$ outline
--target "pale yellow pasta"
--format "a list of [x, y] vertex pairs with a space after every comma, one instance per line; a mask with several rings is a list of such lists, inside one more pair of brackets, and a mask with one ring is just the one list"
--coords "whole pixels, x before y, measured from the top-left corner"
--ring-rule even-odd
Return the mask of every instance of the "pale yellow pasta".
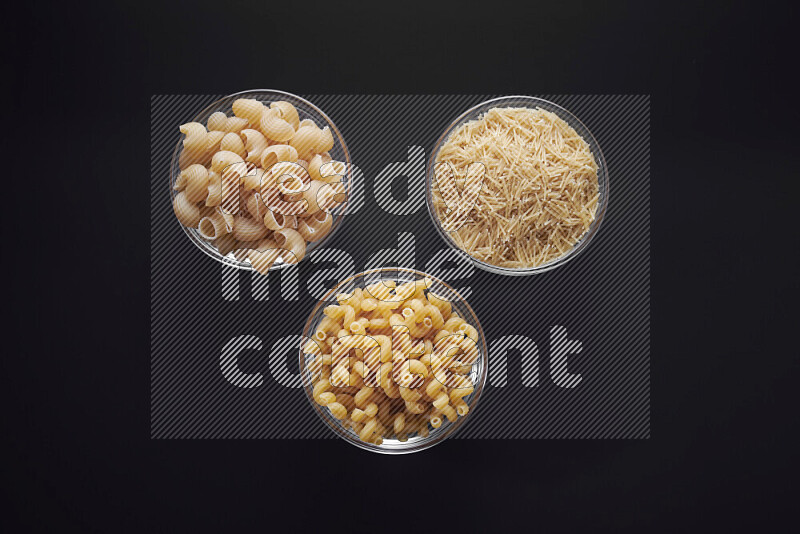
[[224, 130], [227, 120], [227, 115], [223, 112], [218, 111], [211, 114], [207, 121], [207, 127], [210, 133], [212, 131], [217, 131], [221, 132]]
[[321, 131], [315, 124], [301, 126], [290, 140], [290, 145], [295, 148], [300, 158], [308, 160], [312, 158], [316, 147], [318, 146], [321, 136]]
[[456, 422], [458, 415], [455, 409], [451, 405], [447, 404], [441, 408], [442, 414], [451, 422]]
[[245, 141], [246, 161], [249, 162], [260, 163], [263, 152], [268, 146], [268, 142], [265, 136], [260, 131], [253, 129], [246, 129], [241, 132], [241, 134]]
[[280, 230], [284, 228], [289, 228], [296, 229], [297, 221], [296, 217], [289, 215], [284, 215], [275, 211], [267, 210], [263, 217], [265, 227], [272, 231]]
[[216, 212], [204, 217], [198, 222], [198, 233], [205, 239], [212, 241], [228, 233], [226, 226], [225, 221], [220, 213]]
[[233, 230], [235, 217], [231, 214], [225, 211], [225, 210], [218, 206], [216, 210], [223, 218], [225, 222], [226, 226], [226, 231], [230, 234]]
[[470, 325], [465, 322], [458, 327], [458, 330], [464, 332], [466, 336], [472, 340], [477, 343], [479, 338], [477, 329], [471, 325]]
[[279, 247], [288, 250], [291, 254], [286, 263], [296, 263], [302, 260], [305, 255], [306, 247], [306, 242], [300, 234], [295, 230], [288, 228], [284, 228], [274, 232], [274, 238]]
[[261, 116], [259, 125], [261, 131], [267, 138], [281, 143], [289, 141], [295, 134], [295, 130], [290, 123], [280, 117], [278, 111], [274, 109], [265, 109]]
[[218, 151], [211, 159], [211, 170], [222, 176], [232, 172], [237, 174], [239, 178], [247, 174], [247, 168], [242, 156], [230, 151]]
[[250, 195], [246, 202], [246, 209], [255, 220], [263, 220], [267, 214], [271, 213], [261, 199], [259, 193], [255, 193]]
[[313, 180], [322, 180], [321, 167], [325, 164], [330, 162], [331, 160], [330, 156], [326, 153], [324, 154], [316, 154], [309, 162], [309, 166], [308, 170]]
[[276, 101], [271, 104], [269, 108], [276, 110], [280, 118], [288, 122], [294, 130], [297, 130], [300, 124], [299, 115], [296, 108], [291, 103], [284, 101]]
[[240, 117], [228, 117], [223, 131], [227, 133], [238, 133], [249, 126], [248, 120]]
[[247, 120], [249, 124], [257, 127], [260, 122], [262, 114], [265, 108], [264, 104], [254, 99], [236, 99], [232, 105], [232, 111], [236, 116]]
[[330, 160], [332, 161], [323, 162], [319, 169], [319, 179], [329, 183], [342, 182], [346, 173], [346, 164], [340, 161]]
[[321, 240], [329, 233], [332, 227], [333, 218], [331, 214], [326, 212], [319, 212], [310, 217], [302, 218], [297, 220], [297, 230], [308, 242], [315, 242]]
[[347, 410], [341, 403], [337, 402], [333, 402], [329, 404], [328, 403], [327, 407], [330, 411], [332, 416], [338, 419], [344, 419], [347, 415]]
[[443, 327], [445, 329], [452, 332], [458, 331], [460, 327], [466, 323], [462, 318], [458, 317], [451, 316], [445, 323]]
[[307, 204], [305, 215], [312, 215], [321, 210], [318, 202], [318, 197], [320, 194], [320, 189], [328, 187], [328, 184], [318, 180], [311, 180], [306, 189], [302, 191], [302, 197], [306, 200]]
[[233, 235], [238, 240], [247, 242], [260, 240], [266, 236], [269, 230], [264, 226], [262, 221], [239, 216], [235, 218], [233, 229]]
[[247, 175], [242, 178], [241, 184], [244, 190], [248, 191], [255, 190], [259, 189], [261, 185], [264, 180], [265, 172], [262, 168], [256, 168], [249, 171]]
[[227, 134], [222, 131], [215, 131], [217, 130], [208, 132], [206, 139], [206, 146], [207, 156], [213, 156], [213, 154], [220, 150], [220, 144], [222, 140]]
[[230, 253], [237, 248], [237, 242], [234, 236], [230, 233], [226, 233], [214, 240], [214, 244], [217, 248], [220, 254], [224, 256]]
[[334, 393], [328, 392], [323, 392], [318, 396], [318, 400], [319, 404], [326, 406], [335, 401], [336, 397]]
[[266, 148], [262, 154], [261, 162], [262, 168], [269, 169], [274, 165], [279, 162], [285, 161], [294, 162], [298, 161], [298, 153], [296, 149], [290, 145], [281, 144], [283, 145], [273, 145]]
[[319, 132], [317, 143], [314, 148], [314, 152], [318, 154], [327, 152], [332, 149], [334, 145], [334, 140], [330, 128], [326, 126], [322, 129]]
[[234, 153], [243, 158], [246, 156], [245, 146], [239, 134], [235, 133], [227, 133], [222, 139], [219, 146], [221, 151], [229, 151]]
[[[278, 263], [298, 263], [305, 256], [308, 243], [317, 242], [329, 234], [333, 226], [333, 217], [329, 211], [346, 200], [341, 176], [325, 172], [328, 166], [336, 173], [329, 151], [336, 145], [333, 133], [328, 125], [318, 125], [311, 119], [300, 120], [298, 109], [288, 101], [263, 102], [252, 98], [238, 98], [231, 103], [232, 113], [218, 111], [210, 114], [204, 124], [191, 122], [179, 125], [181, 148], [178, 161], [179, 172], [175, 178], [173, 208], [180, 223], [196, 229], [198, 236], [212, 243], [223, 256], [231, 254], [239, 261], [249, 260], [257, 272], [265, 273]], [[388, 326], [388, 319], [380, 313], [373, 317], [360, 318], [353, 327], [355, 332], [363, 333], [373, 326], [373, 319]], [[351, 330], [341, 327], [322, 333], [321, 344], [329, 354], [331, 344], [329, 335], [348, 335]], [[360, 380], [370, 376], [370, 369], [362, 364], [357, 375]], [[377, 360], [381, 350], [376, 346], [370, 357]]]
[[198, 163], [206, 165], [208, 157], [207, 142], [208, 134], [203, 124], [192, 122], [180, 126], [180, 132], [186, 135], [183, 141], [183, 149], [179, 157], [179, 168], [184, 169], [190, 165]]
[[353, 334], [362, 335], [366, 334], [366, 329], [369, 324], [369, 319], [364, 317], [355, 320], [350, 324], [349, 329]]
[[184, 124], [179, 127], [180, 132], [186, 136], [183, 141], [184, 150], [194, 150], [205, 151], [206, 147], [207, 132], [206, 128], [201, 123], [194, 122]]
[[208, 195], [208, 189], [209, 177], [208, 170], [203, 166], [199, 164], [192, 164], [180, 173], [180, 179], [183, 186], [182, 190], [185, 194], [188, 201], [192, 203], [197, 203], [206, 199]]
[[269, 238], [260, 242], [256, 249], [252, 249], [248, 254], [248, 258], [255, 270], [265, 275], [278, 261], [285, 261], [288, 255], [285, 250], [279, 248], [273, 239]]
[[180, 223], [188, 227], [197, 227], [200, 220], [200, 210], [198, 206], [188, 200], [185, 193], [182, 191], [175, 195], [173, 202], [173, 209]]
[[302, 195], [308, 187], [311, 181], [307, 171], [302, 166], [297, 163], [291, 162], [280, 162], [271, 167], [272, 174], [278, 189], [282, 194], [289, 195], [297, 194]]

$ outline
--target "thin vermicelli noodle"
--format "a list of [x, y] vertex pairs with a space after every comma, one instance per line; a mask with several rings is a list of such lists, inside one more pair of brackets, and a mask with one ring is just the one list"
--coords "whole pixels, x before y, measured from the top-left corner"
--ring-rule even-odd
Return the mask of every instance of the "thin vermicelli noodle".
[[[541, 109], [517, 108], [493, 108], [479, 119], [465, 123], [452, 132], [439, 152], [435, 162], [451, 164], [459, 189], [466, 192], [464, 178], [471, 163], [479, 162], [485, 166], [485, 177], [476, 201], [467, 213], [462, 226], [448, 232], [458, 247], [480, 261], [507, 268], [527, 268], [543, 265], [568, 253], [585, 235], [595, 218], [599, 198], [598, 167], [588, 144], [573, 128], [555, 114]], [[440, 221], [446, 221], [453, 213], [452, 202], [446, 202], [440, 189], [442, 184], [438, 172], [432, 192], [434, 210]]]

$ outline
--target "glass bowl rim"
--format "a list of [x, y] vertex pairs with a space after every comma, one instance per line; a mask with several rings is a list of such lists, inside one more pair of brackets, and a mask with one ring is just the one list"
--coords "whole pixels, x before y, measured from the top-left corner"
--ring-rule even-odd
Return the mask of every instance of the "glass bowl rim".
[[[606, 213], [610, 195], [610, 184], [608, 168], [601, 146], [589, 128], [572, 113], [564, 107], [545, 99], [526, 95], [507, 95], [486, 100], [471, 107], [462, 113], [448, 125], [433, 146], [428, 159], [425, 178], [426, 196], [426, 207], [438, 233], [452, 249], [464, 256], [477, 267], [485, 271], [508, 276], [523, 276], [542, 273], [556, 268], [565, 264], [576, 257], [586, 249], [598, 231]], [[474, 257], [459, 247], [442, 227], [433, 207], [432, 194], [433, 167], [435, 160], [443, 145], [456, 128], [465, 123], [468, 117], [476, 113], [481, 113], [504, 103], [511, 104], [517, 102], [519, 106], [534, 109], [539, 105], [544, 105], [543, 109], [554, 112], [572, 127], [578, 126], [587, 137], [590, 147], [597, 147], [592, 152], [598, 163], [598, 193], [600, 197], [594, 219], [589, 228], [577, 244], [565, 254], [545, 264], [533, 267], [513, 268], [499, 266], [485, 262]], [[599, 194], [602, 187], [604, 194]]]
[[[418, 452], [432, 447], [443, 442], [451, 437], [462, 427], [478, 405], [488, 378], [488, 346], [483, 329], [477, 315], [463, 296], [449, 284], [437, 277], [416, 269], [401, 267], [386, 267], [384, 268], [370, 269], [350, 276], [335, 284], [314, 306], [304, 326], [299, 351], [299, 365], [302, 387], [308, 400], [317, 415], [329, 429], [340, 438], [354, 446], [373, 452], [392, 455]], [[367, 276], [385, 272], [394, 272], [411, 274], [413, 276], [430, 278], [435, 282], [441, 284], [456, 296], [460, 305], [464, 306], [474, 322], [468, 322], [477, 330], [479, 338], [479, 352], [482, 364], [479, 369], [478, 378], [469, 406], [471, 411], [465, 416], [459, 418], [453, 423], [449, 423], [446, 429], [434, 439], [424, 438], [421, 442], [409, 446], [390, 449], [386, 447], [364, 442], [352, 435], [340, 424], [333, 423], [328, 416], [324, 415], [322, 408], [314, 401], [310, 381], [305, 370], [306, 357], [303, 348], [313, 326], [328, 301], [346, 284]]]
[[[345, 201], [335, 208], [340, 212], [333, 221], [331, 229], [325, 237], [314, 244], [312, 251], [322, 248], [332, 237], [340, 227], [345, 217], [347, 206], [351, 198], [353, 183], [352, 161], [345, 139], [338, 128], [328, 115], [317, 106], [303, 97], [284, 91], [273, 89], [251, 89], [226, 95], [214, 101], [195, 114], [192, 122], [197, 122], [198, 118], [220, 110], [222, 103], [237, 97], [243, 98], [265, 94], [286, 97], [297, 100], [310, 108], [323, 119], [331, 129], [334, 139], [338, 139], [343, 151], [346, 168], [347, 188]], [[255, 272], [255, 268], [248, 262], [244, 262], [219, 254], [210, 244], [193, 233], [190, 228], [184, 226], [175, 220], [194, 245], [210, 257], [223, 264], [243, 270]], [[182, 147], [182, 138], [179, 137], [170, 160], [168, 185], [171, 203], [175, 199], [176, 192], [173, 187], [177, 175], [175, 172]], [[269, 271], [276, 271], [297, 264], [280, 263], [272, 266]]]

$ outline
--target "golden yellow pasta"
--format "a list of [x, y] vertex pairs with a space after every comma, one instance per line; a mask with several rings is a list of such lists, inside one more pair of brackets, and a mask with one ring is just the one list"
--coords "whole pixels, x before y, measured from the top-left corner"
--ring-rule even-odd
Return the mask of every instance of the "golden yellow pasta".
[[[429, 427], [440, 428], [445, 420], [452, 422], [470, 412], [466, 399], [476, 390], [469, 376], [478, 350], [477, 342], [464, 333], [474, 328], [457, 315], [446, 300], [430, 292], [431, 279], [425, 278], [398, 285], [381, 282], [336, 295], [337, 304], [324, 307], [322, 318], [304, 348], [306, 373], [311, 385], [313, 400], [347, 428], [352, 429], [363, 442], [378, 444], [387, 439], [407, 440], [415, 435], [426, 437]], [[443, 329], [446, 324], [453, 326], [466, 325], [466, 329], [453, 334]]]
[[[267, 105], [259, 100], [240, 98], [232, 103], [232, 117], [221, 111], [210, 114], [205, 125], [194, 121], [179, 126], [183, 136], [178, 163], [180, 171], [174, 181], [173, 209], [180, 224], [197, 229], [197, 235], [213, 244], [222, 255], [232, 254], [240, 261], [247, 259], [258, 272], [265, 273], [277, 263], [297, 263], [304, 257], [308, 244], [323, 239], [333, 227], [333, 210], [346, 200], [344, 183], [345, 163], [332, 160], [329, 151], [334, 147], [334, 138], [328, 126], [321, 128], [310, 119], [301, 120], [297, 108], [287, 101], [276, 101]], [[353, 328], [365, 330], [369, 321], [365, 320]]]

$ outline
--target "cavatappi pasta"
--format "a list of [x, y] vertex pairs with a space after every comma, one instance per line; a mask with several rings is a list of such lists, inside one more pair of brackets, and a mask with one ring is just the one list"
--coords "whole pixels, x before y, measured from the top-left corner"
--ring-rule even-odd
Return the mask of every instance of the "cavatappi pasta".
[[477, 329], [465, 321], [453, 308], [450, 302], [430, 291], [431, 279], [425, 278], [396, 285], [392, 282], [379, 282], [336, 297], [338, 304], [324, 307], [324, 315], [304, 349], [307, 376], [310, 380], [313, 400], [365, 442], [379, 445], [390, 438], [405, 442], [412, 436], [427, 437], [431, 428], [440, 428], [446, 421], [453, 422], [470, 411], [466, 398], [476, 389], [469, 376], [479, 356]]
[[[587, 232], [595, 217], [599, 198], [597, 164], [587, 142], [570, 126], [554, 113], [540, 109], [518, 108], [493, 108], [478, 119], [470, 121], [456, 128], [446, 140], [436, 158], [436, 175], [432, 191], [434, 212], [457, 246], [480, 261], [507, 268], [528, 268], [545, 264], [569, 252]], [[475, 162], [483, 164], [484, 171]]]
[[233, 253], [240, 260], [248, 259], [258, 272], [266, 273], [277, 261], [296, 263], [303, 259], [308, 244], [323, 239], [333, 227], [332, 210], [346, 200], [345, 163], [332, 160], [328, 152], [334, 147], [334, 138], [328, 126], [321, 128], [310, 119], [300, 120], [297, 109], [289, 102], [277, 101], [267, 105], [257, 99], [236, 99], [232, 105], [233, 117], [221, 112], [212, 113], [205, 125], [195, 122], [180, 125], [179, 131], [185, 135], [179, 161], [180, 172], [175, 181], [173, 207], [180, 224], [198, 229], [198, 235], [214, 244], [222, 255]]

